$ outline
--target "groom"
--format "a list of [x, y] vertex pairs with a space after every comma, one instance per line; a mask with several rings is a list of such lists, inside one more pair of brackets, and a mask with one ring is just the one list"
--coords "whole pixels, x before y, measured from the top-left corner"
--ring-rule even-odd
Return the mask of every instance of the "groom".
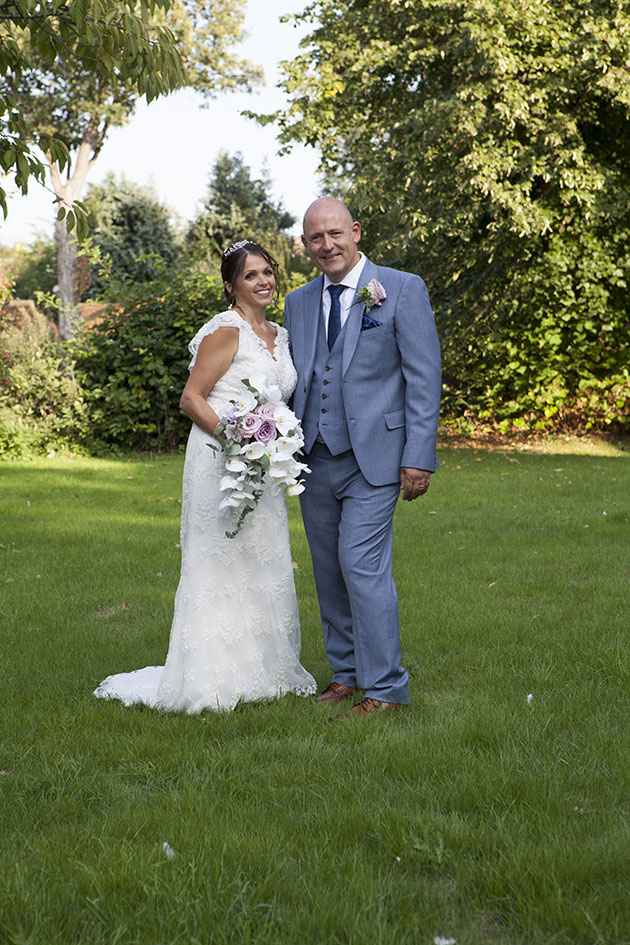
[[435, 452], [441, 382], [439, 343], [426, 287], [419, 276], [375, 265], [357, 250], [362, 230], [341, 201], [325, 196], [312, 203], [305, 213], [302, 240], [310, 258], [323, 274], [286, 298], [284, 319], [298, 376], [292, 407], [302, 421], [310, 471], [301, 501], [302, 513], [312, 557], [327, 656], [332, 670], [332, 681], [317, 699], [333, 707], [362, 689], [364, 696], [345, 716], [392, 710], [409, 701], [408, 673], [401, 665], [397, 594], [392, 575], [393, 514], [400, 490], [407, 501], [425, 494], [438, 461]]

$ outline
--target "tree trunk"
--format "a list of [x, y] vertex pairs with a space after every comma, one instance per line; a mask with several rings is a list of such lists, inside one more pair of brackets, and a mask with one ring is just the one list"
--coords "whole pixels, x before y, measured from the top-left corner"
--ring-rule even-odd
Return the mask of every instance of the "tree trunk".
[[[77, 249], [75, 236], [67, 231], [67, 218], [55, 222], [55, 239], [57, 250], [57, 290], [60, 302], [59, 323], [59, 335], [62, 340], [67, 340], [71, 335], [80, 318], [78, 311], [77, 274]], [[62, 180], [58, 164], [53, 161], [50, 154], [46, 155], [49, 166], [53, 187], [62, 207], [71, 209], [72, 203], [80, 197], [89, 170], [99, 154], [107, 129], [107, 121], [99, 130], [97, 117], [92, 115], [92, 120], [85, 132], [78, 150], [73, 170], [68, 166], [66, 181]]]
[[57, 293], [60, 301], [59, 318], [59, 335], [61, 340], [68, 340], [72, 334], [80, 318], [77, 305], [76, 276], [77, 252], [75, 236], [67, 231], [66, 218], [55, 221], [55, 239], [57, 250]]

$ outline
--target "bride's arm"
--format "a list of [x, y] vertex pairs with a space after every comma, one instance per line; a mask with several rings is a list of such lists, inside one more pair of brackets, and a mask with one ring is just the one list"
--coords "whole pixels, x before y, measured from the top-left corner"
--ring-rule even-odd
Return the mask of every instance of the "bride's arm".
[[213, 433], [219, 421], [219, 417], [206, 401], [207, 396], [217, 382], [229, 368], [238, 349], [239, 333], [238, 328], [225, 326], [204, 337], [199, 346], [196, 361], [181, 396], [180, 407], [195, 424], [209, 434]]

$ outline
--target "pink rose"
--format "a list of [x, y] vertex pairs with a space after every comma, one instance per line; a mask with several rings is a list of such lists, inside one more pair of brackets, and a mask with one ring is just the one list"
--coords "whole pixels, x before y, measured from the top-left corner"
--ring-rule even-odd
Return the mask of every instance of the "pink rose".
[[261, 423], [255, 434], [255, 439], [261, 443], [266, 444], [275, 439], [277, 432], [275, 423], [271, 420], [265, 418]]
[[250, 438], [256, 434], [260, 427], [263, 421], [262, 418], [253, 412], [249, 412], [241, 419], [241, 427], [242, 433], [245, 438]]
[[275, 414], [275, 407], [273, 404], [266, 402], [268, 403], [260, 404], [256, 407], [254, 412], [261, 417], [265, 419], [274, 420]]
[[387, 298], [386, 292], [382, 284], [374, 277], [367, 285], [367, 288], [373, 301], [374, 305], [379, 306], [381, 305], [383, 300]]

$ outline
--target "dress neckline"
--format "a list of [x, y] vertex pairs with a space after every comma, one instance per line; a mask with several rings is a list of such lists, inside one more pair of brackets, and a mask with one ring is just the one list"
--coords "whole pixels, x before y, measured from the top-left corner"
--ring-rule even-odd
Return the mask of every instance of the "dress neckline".
[[267, 344], [255, 331], [253, 327], [236, 309], [233, 308], [229, 310], [239, 318], [249, 329], [257, 341], [260, 347], [264, 349], [270, 356], [274, 362], [277, 361], [275, 354], [276, 353], [279, 336], [279, 326], [275, 323], [269, 322], [269, 324], [274, 324], [276, 329], [275, 333], [275, 337], [272, 350]]

